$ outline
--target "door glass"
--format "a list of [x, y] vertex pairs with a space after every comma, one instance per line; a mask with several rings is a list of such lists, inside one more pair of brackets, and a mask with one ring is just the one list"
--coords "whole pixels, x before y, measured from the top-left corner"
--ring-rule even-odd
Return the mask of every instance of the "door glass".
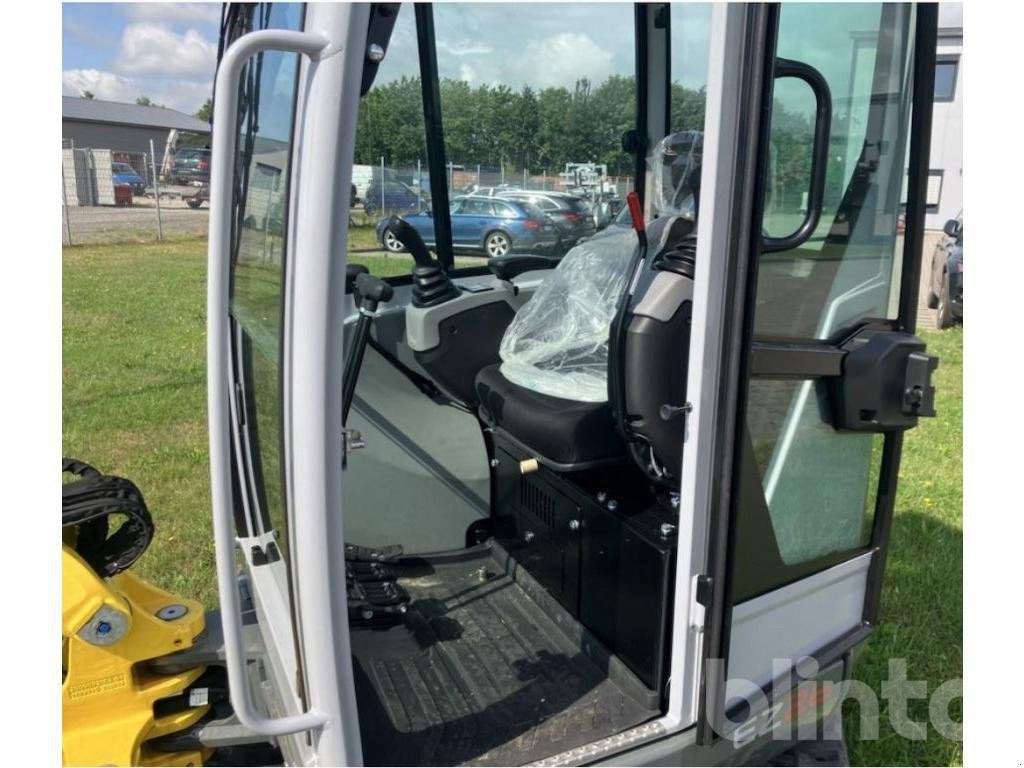
[[[822, 216], [811, 238], [797, 249], [761, 255], [754, 332], [758, 334], [827, 339], [869, 317], [886, 317], [890, 306], [890, 292], [899, 288], [894, 276], [894, 260], [902, 246], [897, 233], [903, 167], [909, 131], [910, 89], [910, 27], [913, 11], [910, 5], [868, 4], [787, 4], [782, 6], [776, 55], [808, 64], [822, 73], [832, 94], [832, 119]], [[806, 209], [815, 103], [807, 86], [789, 77], [775, 81], [764, 228], [771, 235], [792, 233]]]
[[[298, 54], [269, 51], [252, 58], [242, 79], [242, 112], [237, 149], [233, 231], [234, 246], [230, 311], [240, 330], [241, 343], [238, 357], [245, 410], [246, 441], [250, 449], [250, 490], [260, 514], [257, 530], [274, 531], [282, 554], [287, 552], [287, 526], [284, 500], [281, 425], [282, 405], [280, 359], [288, 178], [297, 86]], [[300, 5], [258, 6], [254, 12], [253, 28], [302, 28]]]
[[[822, 219], [809, 241], [794, 250], [761, 254], [755, 310], [755, 338], [831, 339], [869, 318], [885, 318], [899, 283], [893, 266], [902, 260], [902, 244], [896, 228], [909, 127], [912, 5], [869, 4], [807, 5], [793, 4], [781, 7], [777, 56], [811, 65], [822, 73], [830, 88], [833, 110]], [[747, 423], [755, 466], [744, 465], [742, 471], [759, 476], [765, 504], [748, 503], [741, 519], [739, 537], [755, 548], [771, 547], [755, 531], [775, 533], [774, 574], [757, 576], [761, 589], [790, 581], [825, 559], [858, 549], [868, 543], [881, 461], [882, 436], [837, 432], [830, 424], [828, 394], [820, 382], [754, 379], [748, 390]], [[815, 104], [808, 85], [786, 77], [775, 81], [762, 228], [774, 235], [788, 235], [797, 228], [806, 210]]]
[[703, 132], [705, 107], [710, 28], [711, 3], [671, 3], [670, 45], [670, 77], [671, 83], [670, 132], [695, 130]]
[[[828, 419], [829, 399], [822, 382], [753, 380], [750, 385], [749, 399], [759, 406], [749, 412], [748, 426], [782, 563], [793, 565], [836, 552], [855, 549], [869, 542], [874, 509], [882, 436], [868, 433], [837, 433]], [[810, 478], [827, 478], [828, 482], [808, 482]]]
[[360, 99], [357, 122], [350, 207], [348, 219], [348, 264], [361, 264], [376, 276], [409, 275], [412, 263], [409, 255], [383, 252], [384, 221], [392, 215], [403, 217], [419, 231], [426, 243], [434, 241], [433, 220], [424, 213], [430, 209], [430, 184], [425, 145], [425, 125], [419, 68], [417, 37], [413, 3], [404, 3], [400, 5], [384, 60], [379, 65], [371, 90]]

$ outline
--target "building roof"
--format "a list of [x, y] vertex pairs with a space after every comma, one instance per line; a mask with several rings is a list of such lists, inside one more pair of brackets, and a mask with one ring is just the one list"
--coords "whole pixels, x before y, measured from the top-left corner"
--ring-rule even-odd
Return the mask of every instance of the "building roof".
[[62, 101], [62, 119], [69, 120], [172, 129], [210, 134], [210, 125], [192, 116], [169, 108], [63, 96]]

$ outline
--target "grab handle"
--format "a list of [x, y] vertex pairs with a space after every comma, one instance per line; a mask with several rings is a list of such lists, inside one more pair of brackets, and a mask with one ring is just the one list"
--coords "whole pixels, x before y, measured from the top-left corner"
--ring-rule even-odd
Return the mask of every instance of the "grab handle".
[[323, 726], [327, 716], [314, 709], [296, 715], [268, 718], [256, 710], [249, 685], [243, 641], [240, 602], [235, 569], [235, 532], [232, 507], [229, 357], [229, 291], [233, 177], [237, 134], [239, 82], [244, 67], [252, 56], [267, 50], [301, 53], [316, 61], [329, 45], [322, 35], [288, 30], [267, 29], [249, 33], [237, 39], [223, 54], [216, 77], [210, 192], [210, 213], [208, 243], [208, 276], [207, 359], [211, 489], [211, 498], [217, 574], [230, 700], [239, 721], [254, 733], [270, 737], [305, 731]]
[[775, 80], [789, 77], [803, 80], [812, 90], [816, 103], [814, 138], [807, 211], [801, 224], [792, 234], [781, 237], [762, 236], [762, 252], [784, 251], [795, 248], [804, 243], [814, 232], [819, 222], [822, 210], [831, 126], [832, 104], [830, 89], [823, 75], [815, 68], [802, 62], [776, 57], [774, 72]]

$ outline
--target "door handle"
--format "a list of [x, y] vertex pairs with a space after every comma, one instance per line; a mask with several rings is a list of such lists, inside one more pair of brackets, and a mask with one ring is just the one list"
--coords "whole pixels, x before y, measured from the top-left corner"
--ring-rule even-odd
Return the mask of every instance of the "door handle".
[[803, 220], [798, 228], [789, 235], [781, 237], [763, 236], [762, 241], [762, 252], [783, 251], [798, 247], [812, 235], [817, 226], [821, 216], [824, 193], [831, 125], [832, 105], [830, 89], [823, 75], [815, 68], [805, 63], [776, 57], [774, 76], [776, 80], [789, 77], [802, 80], [810, 87], [815, 97], [816, 107], [811, 169], [808, 196], [808, 206]]
[[326, 724], [326, 716], [313, 708], [299, 714], [273, 718], [258, 712], [253, 704], [243, 647], [240, 602], [235, 571], [235, 534], [232, 507], [230, 415], [229, 394], [229, 327], [228, 322], [233, 175], [237, 133], [239, 80], [244, 67], [251, 57], [264, 51], [273, 50], [304, 54], [315, 62], [327, 48], [329, 41], [321, 35], [287, 30], [270, 29], [251, 32], [239, 38], [224, 52], [216, 77], [210, 189], [210, 214], [208, 240], [207, 347], [211, 490], [211, 501], [218, 587], [231, 703], [240, 722], [254, 733], [265, 736], [279, 736], [318, 728]]

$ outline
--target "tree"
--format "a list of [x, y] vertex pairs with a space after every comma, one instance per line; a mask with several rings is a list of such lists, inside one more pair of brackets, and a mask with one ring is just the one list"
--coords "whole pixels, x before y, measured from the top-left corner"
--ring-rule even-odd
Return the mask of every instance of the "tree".
[[81, 93], [83, 99], [89, 100], [93, 100], [95, 97], [94, 93], [88, 90], [84, 90]]
[[164, 105], [155, 102], [151, 100], [148, 96], [143, 95], [136, 98], [136, 104], [140, 106], [145, 106], [164, 107]]
[[209, 123], [212, 119], [212, 98], [207, 98], [205, 102], [195, 114], [195, 117], [201, 121]]

